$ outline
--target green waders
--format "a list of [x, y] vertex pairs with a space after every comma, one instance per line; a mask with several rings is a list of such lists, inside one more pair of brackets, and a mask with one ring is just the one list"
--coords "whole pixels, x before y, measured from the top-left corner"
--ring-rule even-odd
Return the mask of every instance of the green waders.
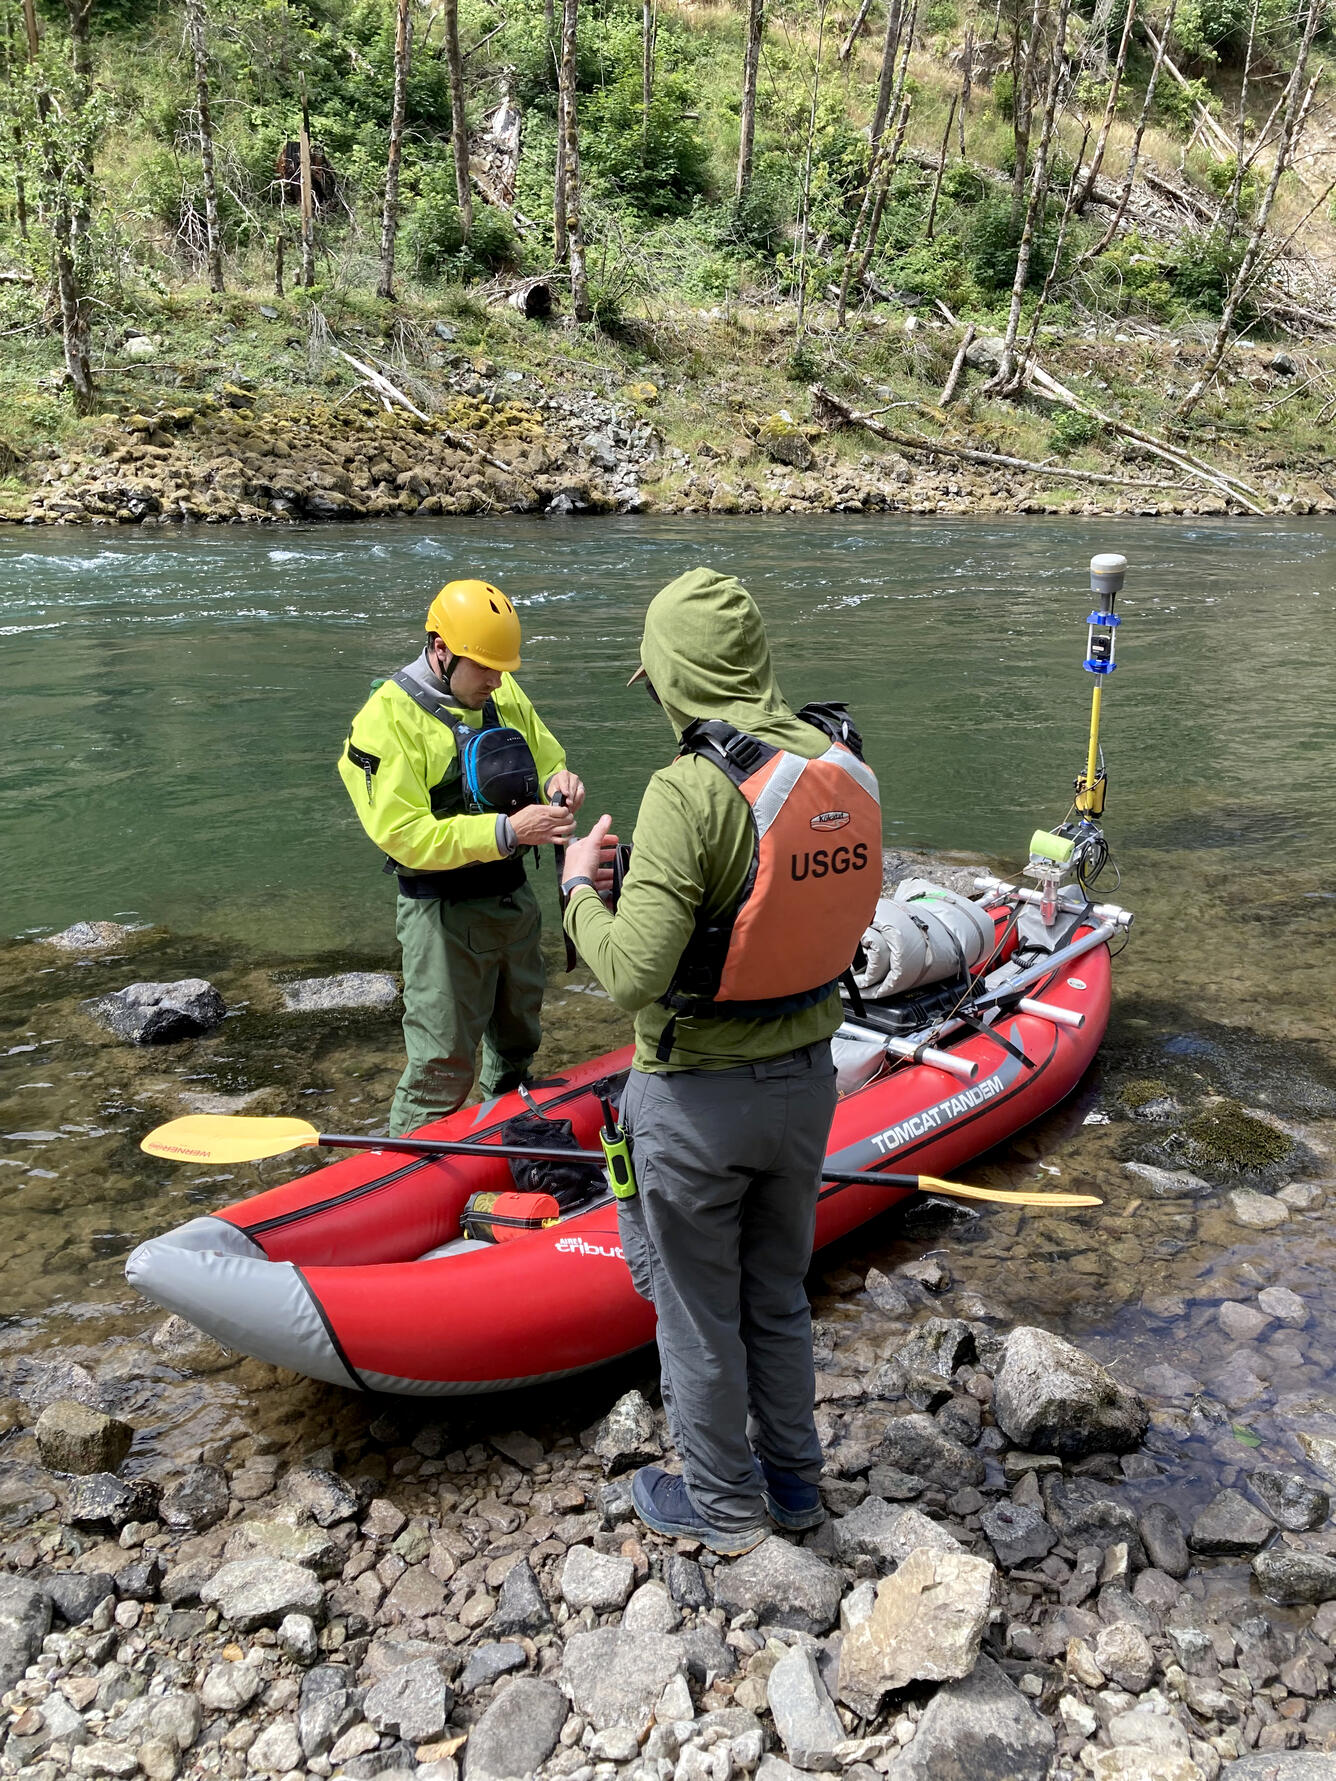
[[483, 1046], [480, 1086], [487, 1096], [517, 1087], [540, 1043], [545, 973], [541, 952], [541, 914], [535, 893], [527, 883], [507, 895], [452, 903], [443, 899], [398, 898], [397, 933], [402, 947], [405, 1009], [403, 1027], [408, 1060], [394, 1098], [388, 1135], [400, 1136], [455, 1109], [465, 1100], [473, 1084], [478, 1045]]

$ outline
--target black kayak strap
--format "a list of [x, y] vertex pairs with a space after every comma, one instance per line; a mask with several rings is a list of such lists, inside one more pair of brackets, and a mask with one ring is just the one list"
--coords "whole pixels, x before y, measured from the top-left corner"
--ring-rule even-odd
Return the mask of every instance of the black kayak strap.
[[[472, 734], [477, 732], [464, 719], [463, 710], [460, 706], [426, 688], [411, 673], [408, 668], [402, 668], [391, 677], [393, 683], [406, 693], [420, 708], [455, 732], [462, 727]], [[482, 709], [482, 729], [502, 728], [493, 697], [489, 696]]]

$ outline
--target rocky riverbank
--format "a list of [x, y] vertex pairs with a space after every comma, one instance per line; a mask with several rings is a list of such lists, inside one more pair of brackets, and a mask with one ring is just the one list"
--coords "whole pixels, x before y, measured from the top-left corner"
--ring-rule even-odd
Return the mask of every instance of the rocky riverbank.
[[[48, 1471], [49, 1491], [0, 1547], [0, 1681], [6, 1718], [0, 1772], [27, 1780], [243, 1776], [592, 1781], [795, 1781], [800, 1774], [854, 1781], [1042, 1781], [1049, 1775], [1108, 1781], [1315, 1781], [1335, 1771], [1336, 1546], [1327, 1488], [1311, 1474], [1263, 1467], [1218, 1492], [1185, 1527], [1161, 1494], [1170, 1434], [1162, 1416], [1086, 1354], [1044, 1331], [949, 1315], [950, 1273], [931, 1255], [860, 1282], [873, 1324], [852, 1346], [817, 1343], [828, 1522], [802, 1539], [775, 1536], [737, 1562], [647, 1534], [628, 1508], [630, 1470], [664, 1452], [664, 1418], [635, 1390], [580, 1436], [516, 1429], [461, 1443], [455, 1418], [392, 1402], [350, 1443], [282, 1452], [266, 1438], [212, 1441], [184, 1470], [123, 1465], [140, 1394], [134, 1379], [105, 1380], [53, 1350], [11, 1368], [2, 1407], [11, 1455], [24, 1448]], [[210, 1374], [230, 1358], [173, 1317], [154, 1331], [150, 1353], [165, 1374]], [[1230, 1309], [1239, 1326], [1306, 1323], [1304, 1300], [1276, 1287]], [[1315, 1443], [1312, 1465], [1336, 1475], [1336, 1446]]]
[[[807, 418], [817, 405], [801, 387], [772, 409], [744, 367], [664, 387], [646, 378], [625, 381], [576, 366], [508, 370], [485, 353], [433, 352], [432, 386], [406, 378], [430, 413], [352, 386], [339, 397], [266, 388], [250, 377], [198, 394], [174, 389], [135, 410], [124, 403], [60, 446], [47, 445], [25, 466], [22, 489], [0, 496], [0, 519], [34, 525], [282, 524], [507, 513], [591, 514], [656, 512], [710, 515], [833, 512], [1220, 515], [1248, 510], [1207, 479], [1158, 488], [1156, 474], [1179, 475], [1134, 443], [1109, 439], [1102, 457], [1063, 469], [1069, 447], [1054, 454], [1036, 417], [1019, 417], [1012, 438], [987, 429], [995, 463], [891, 449], [865, 434]], [[1287, 514], [1336, 513], [1336, 494], [1323, 458], [1269, 445], [1246, 469], [1259, 501]], [[1181, 343], [1083, 346], [1074, 340], [1066, 356], [1078, 377], [1098, 368], [1141, 389], [1186, 376], [1195, 350]], [[1225, 380], [1279, 403], [1294, 391], [1296, 366], [1286, 355], [1256, 353]], [[895, 401], [897, 386], [878, 384], [863, 391], [863, 406], [922, 410], [933, 431], [947, 416], [918, 400]], [[914, 323], [919, 332], [904, 348], [921, 371], [946, 339], [940, 325]], [[980, 446], [969, 417], [945, 439]], [[1097, 377], [1094, 395], [1112, 387]]]

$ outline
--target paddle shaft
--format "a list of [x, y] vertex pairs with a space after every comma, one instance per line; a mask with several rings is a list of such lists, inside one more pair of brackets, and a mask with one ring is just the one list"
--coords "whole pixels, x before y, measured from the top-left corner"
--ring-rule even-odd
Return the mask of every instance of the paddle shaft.
[[[554, 857], [558, 888], [559, 906], [562, 922], [565, 968], [567, 973], [571, 972], [578, 962], [578, 954], [571, 938], [564, 928], [564, 919], [567, 899], [562, 882], [564, 876], [566, 852], [564, 844], [554, 844]], [[567, 801], [564, 793], [556, 792], [551, 801], [554, 806], [565, 807]]]
[[525, 1159], [585, 1164], [603, 1169], [605, 1160], [602, 1151], [530, 1147], [456, 1141], [435, 1141], [413, 1138], [389, 1138], [369, 1136], [321, 1135], [315, 1141], [321, 1147], [352, 1149], [371, 1149], [425, 1156], [449, 1156], [453, 1155]]

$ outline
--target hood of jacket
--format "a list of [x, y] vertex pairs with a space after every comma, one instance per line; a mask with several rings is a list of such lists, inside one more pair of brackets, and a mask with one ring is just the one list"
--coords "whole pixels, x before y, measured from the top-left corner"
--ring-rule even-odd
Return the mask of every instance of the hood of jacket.
[[720, 719], [768, 743], [814, 758], [828, 746], [828, 739], [810, 725], [798, 719], [786, 701], [775, 676], [763, 620], [755, 601], [737, 579], [702, 567], [679, 576], [655, 595], [646, 612], [641, 648], [642, 663], [678, 738], [695, 719]]

